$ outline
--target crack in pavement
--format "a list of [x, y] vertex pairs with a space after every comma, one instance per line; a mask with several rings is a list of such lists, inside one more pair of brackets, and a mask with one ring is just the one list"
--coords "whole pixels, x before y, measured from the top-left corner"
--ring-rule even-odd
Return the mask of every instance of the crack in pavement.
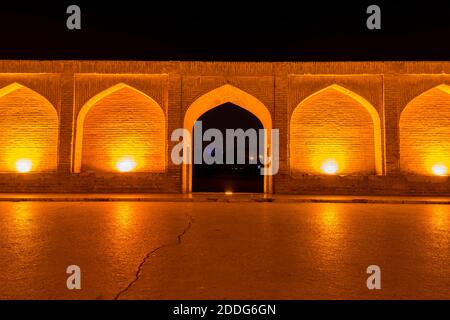
[[113, 298], [113, 300], [117, 300], [121, 297], [120, 296], [127, 292], [139, 279], [142, 272], [144, 266], [148, 261], [151, 256], [158, 251], [165, 248], [173, 246], [180, 245], [182, 242], [182, 237], [188, 232], [192, 225], [193, 221], [193, 220], [192, 216], [186, 213], [185, 214], [188, 219], [188, 223], [184, 230], [177, 237], [177, 242], [173, 243], [165, 244], [156, 248], [148, 253], [146, 255], [143, 259], [141, 263], [139, 265], [135, 274], [135, 278], [123, 289]]

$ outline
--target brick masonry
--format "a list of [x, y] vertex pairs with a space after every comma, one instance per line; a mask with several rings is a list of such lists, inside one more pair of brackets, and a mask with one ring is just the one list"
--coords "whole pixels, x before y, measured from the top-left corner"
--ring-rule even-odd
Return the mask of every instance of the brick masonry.
[[[450, 86], [450, 62], [247, 62], [180, 62], [84, 61], [20, 61], [2, 60], [0, 64], [0, 90], [17, 82], [22, 88], [0, 98], [2, 136], [0, 140], [0, 192], [158, 192], [179, 193], [182, 189], [182, 168], [170, 162], [170, 152], [175, 143], [170, 140], [171, 131], [182, 127], [185, 112], [193, 102], [204, 94], [226, 84], [236, 87], [261, 101], [271, 114], [273, 127], [280, 129], [280, 171], [273, 179], [273, 193], [384, 195], [414, 194], [450, 195], [450, 182], [448, 177], [427, 176], [429, 168], [426, 158], [442, 156], [444, 163], [450, 154], [450, 143], [447, 138], [450, 131], [450, 93], [436, 88], [442, 85]], [[314, 142], [317, 135], [326, 140], [326, 132], [318, 132], [321, 123], [329, 130], [336, 128], [344, 142], [327, 144], [337, 149], [347, 142], [351, 156], [345, 176], [319, 176], [310, 166], [309, 157], [323, 149], [323, 144], [303, 143], [306, 138]], [[123, 135], [132, 132], [136, 137], [135, 147], [129, 146], [131, 151], [141, 148], [143, 159], [151, 159], [139, 172], [123, 174], [113, 172], [103, 164], [110, 162], [105, 150], [118, 149], [117, 132]], [[122, 89], [99, 101], [86, 116], [86, 138], [87, 153], [82, 157], [80, 174], [75, 172], [76, 153], [77, 121], [80, 111], [92, 98], [121, 83], [133, 89]], [[40, 173], [14, 174], [6, 163], [17, 150], [26, 146], [27, 141], [40, 148], [35, 154], [43, 154], [42, 166], [35, 169]], [[380, 120], [380, 142], [381, 173], [375, 176], [372, 128], [369, 115], [352, 97], [323, 88], [338, 86], [363, 98], [374, 108]], [[156, 143], [146, 149], [141, 142], [149, 138]], [[121, 100], [134, 101], [135, 108], [121, 104]], [[14, 131], [27, 133], [19, 137], [11, 135]], [[303, 151], [290, 156], [298, 148]], [[109, 133], [103, 144], [101, 138]], [[301, 110], [303, 101], [308, 106]], [[26, 120], [32, 125], [26, 129]], [[127, 121], [135, 126], [127, 126]]]

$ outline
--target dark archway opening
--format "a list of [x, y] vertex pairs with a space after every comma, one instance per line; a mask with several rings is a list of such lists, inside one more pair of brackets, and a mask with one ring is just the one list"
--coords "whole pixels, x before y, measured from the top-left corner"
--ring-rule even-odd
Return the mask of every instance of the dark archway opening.
[[[194, 162], [192, 172], [192, 192], [243, 192], [260, 193], [264, 192], [264, 177], [261, 173], [263, 166], [261, 162], [261, 151], [264, 145], [264, 139], [259, 134], [259, 130], [264, 128], [262, 124], [257, 117], [248, 111], [238, 106], [231, 103], [225, 103], [204, 113], [197, 121], [201, 121], [203, 134], [209, 129], [217, 129], [222, 133], [223, 141], [223, 150], [216, 150], [213, 148], [208, 148], [212, 141], [202, 141], [201, 153], [207, 152], [212, 156], [216, 156], [216, 152], [222, 153], [223, 164], [207, 164], [202, 160], [202, 164], [197, 164], [198, 158], [194, 152]], [[245, 131], [252, 128], [256, 134], [257, 146], [255, 155], [255, 147], [251, 151], [249, 137], [245, 138], [245, 146], [242, 148], [238, 148], [237, 138], [231, 140], [233, 141], [227, 141], [226, 134], [226, 129], [241, 129]], [[234, 157], [233, 165], [226, 163], [227, 153], [226, 143], [233, 143]], [[245, 152], [245, 164], [237, 164], [237, 158], [238, 152]], [[195, 137], [197, 128], [194, 126], [193, 135]], [[198, 146], [194, 145], [194, 149]]]

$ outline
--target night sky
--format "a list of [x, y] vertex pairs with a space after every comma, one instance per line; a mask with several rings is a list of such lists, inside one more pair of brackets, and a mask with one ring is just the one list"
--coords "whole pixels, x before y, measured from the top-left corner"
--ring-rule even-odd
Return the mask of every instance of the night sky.
[[[178, 60], [223, 60], [280, 61], [301, 60], [305, 61], [336, 60], [448, 60], [450, 56], [450, 11], [445, 6], [446, 2], [424, 1], [357, 1], [353, 6], [347, 1], [324, 2], [320, 1], [296, 1], [268, 3], [259, 1], [252, 4], [243, 1], [237, 2], [172, 2], [138, 1], [129, 0], [120, 2], [90, 1], [60, 1], [53, 3], [5, 1], [0, 4], [1, 59], [71, 59]], [[382, 30], [368, 30], [366, 26], [366, 7], [377, 3], [382, 9]], [[71, 30], [66, 29], [66, 7], [72, 4], [80, 5], [82, 13], [82, 30]]]

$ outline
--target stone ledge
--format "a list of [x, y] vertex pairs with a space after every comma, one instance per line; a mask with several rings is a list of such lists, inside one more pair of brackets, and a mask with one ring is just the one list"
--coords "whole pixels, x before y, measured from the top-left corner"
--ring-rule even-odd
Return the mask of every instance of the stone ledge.
[[265, 202], [270, 203], [339, 203], [362, 204], [433, 204], [450, 205], [450, 197], [405, 197], [359, 196], [319, 196], [283, 195], [245, 194], [239, 194], [227, 195], [219, 193], [171, 194], [62, 194], [6, 194], [4, 193], [0, 195], [0, 202], [22, 202], [26, 201], [45, 202], [211, 202], [230, 203], [253, 202], [261, 203]]

